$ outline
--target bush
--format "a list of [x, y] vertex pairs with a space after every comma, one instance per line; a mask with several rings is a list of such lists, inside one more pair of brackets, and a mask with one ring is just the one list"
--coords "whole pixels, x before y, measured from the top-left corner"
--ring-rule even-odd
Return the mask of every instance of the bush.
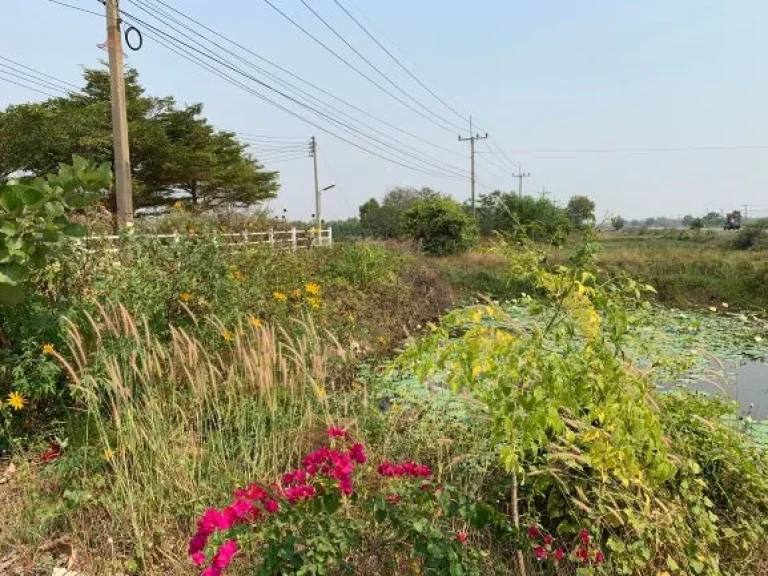
[[422, 249], [429, 254], [436, 255], [458, 254], [467, 250], [473, 246], [477, 238], [477, 229], [473, 220], [458, 203], [447, 197], [420, 199], [405, 213], [405, 227], [408, 233], [412, 238], [421, 242]]
[[565, 242], [572, 226], [568, 212], [545, 198], [535, 198], [530, 196], [520, 197], [516, 192], [496, 192], [480, 196], [477, 209], [477, 216], [481, 234], [488, 236], [497, 233], [508, 235], [524, 234], [533, 241], [553, 243], [559, 245]]
[[738, 250], [745, 250], [757, 247], [764, 243], [768, 234], [768, 219], [762, 219], [757, 221], [748, 223], [740, 229], [733, 241], [733, 247]]

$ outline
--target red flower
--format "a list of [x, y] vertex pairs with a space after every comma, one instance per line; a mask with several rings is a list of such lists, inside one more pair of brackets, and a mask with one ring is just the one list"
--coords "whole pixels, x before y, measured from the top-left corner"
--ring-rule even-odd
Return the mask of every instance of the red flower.
[[535, 525], [531, 525], [528, 529], [527, 532], [528, 536], [532, 539], [535, 539], [541, 537], [541, 532], [539, 528]]
[[554, 539], [553, 538], [551, 535], [547, 535], [545, 536], [544, 537], [544, 542], [546, 545], [550, 545], [552, 544]]
[[214, 557], [212, 563], [212, 567], [222, 570], [226, 569], [230, 565], [232, 558], [238, 551], [238, 546], [236, 540], [229, 540], [223, 543]]
[[456, 539], [462, 544], [466, 542], [467, 538], [467, 534], [463, 531], [459, 531], [456, 535]]
[[262, 501], [268, 497], [268, 493], [260, 486], [256, 484], [253, 484], [246, 489], [239, 489], [234, 491], [234, 496], [238, 498], [243, 498], [254, 501]]
[[401, 464], [393, 464], [388, 461], [384, 461], [378, 468], [378, 473], [383, 476], [388, 477], [428, 478], [433, 474], [429, 467], [409, 461]]
[[589, 558], [589, 556], [588, 549], [582, 546], [580, 546], [577, 550], [576, 554], [576, 558], [580, 561], [583, 562], [587, 562]]
[[55, 460], [61, 456], [61, 446], [56, 442], [51, 442], [46, 450], [41, 455], [41, 462], [46, 463]]
[[356, 443], [350, 447], [349, 455], [356, 463], [360, 464], [364, 464], [367, 460], [364, 447], [361, 443]]
[[205, 549], [209, 535], [202, 532], [198, 532], [190, 541], [189, 545], [188, 550], [189, 555], [193, 557], [194, 562], [194, 556]]
[[202, 552], [195, 552], [195, 553], [191, 555], [192, 562], [197, 566], [202, 566], [206, 561], [206, 557], [204, 553]]
[[265, 510], [269, 513], [275, 513], [277, 512], [279, 508], [279, 504], [276, 500], [272, 499], [268, 499], [264, 502], [264, 506]]
[[579, 532], [579, 536], [583, 544], [589, 544], [590, 542], [590, 536], [587, 530], [583, 529]]
[[562, 561], [565, 556], [565, 551], [561, 548], [557, 548], [554, 552], [553, 554], [556, 561], [558, 562]]
[[597, 551], [595, 555], [595, 562], [599, 564], [604, 562], [605, 558], [605, 557], [602, 551]]
[[330, 438], [348, 438], [348, 434], [346, 430], [336, 427], [332, 427], [327, 430], [327, 436]]
[[347, 477], [340, 479], [338, 485], [341, 492], [347, 496], [351, 495], [353, 491], [353, 487], [352, 483], [351, 478]]
[[546, 549], [542, 546], [537, 546], [534, 550], [534, 555], [535, 555], [537, 559], [541, 561], [546, 559], [548, 557], [548, 553]]

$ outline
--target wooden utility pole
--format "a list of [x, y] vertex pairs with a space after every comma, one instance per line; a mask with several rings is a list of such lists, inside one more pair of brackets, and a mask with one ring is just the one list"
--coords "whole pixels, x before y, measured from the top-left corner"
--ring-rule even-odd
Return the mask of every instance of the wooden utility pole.
[[126, 101], [123, 58], [118, 0], [105, 0], [107, 28], [107, 45], [110, 75], [111, 99], [116, 199], [117, 221], [119, 229], [133, 226], [133, 205]]
[[531, 173], [522, 173], [522, 167], [520, 166], [517, 174], [513, 174], [513, 177], [518, 178], [519, 183], [518, 190], [520, 199], [522, 198], [523, 192], [523, 179], [531, 176]]
[[465, 138], [459, 135], [459, 141], [470, 141], [470, 153], [471, 175], [471, 202], [473, 218], [476, 217], [475, 196], [475, 185], [476, 187], [475, 178], [475, 140], [488, 139], [488, 134], [481, 136], [478, 134], [473, 134], [473, 129], [472, 118], [470, 115], [469, 122], [469, 137]]
[[318, 239], [320, 238], [320, 234], [322, 222], [321, 215], [321, 193], [319, 187], [318, 173], [317, 150], [316, 138], [313, 136], [311, 139], [310, 148], [313, 159], [314, 167], [314, 178], [315, 200], [315, 226], [318, 235]]

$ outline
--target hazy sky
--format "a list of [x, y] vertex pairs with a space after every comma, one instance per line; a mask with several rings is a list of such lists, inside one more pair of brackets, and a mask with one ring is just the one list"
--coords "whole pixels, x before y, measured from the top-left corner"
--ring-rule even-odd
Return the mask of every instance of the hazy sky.
[[[626, 149], [768, 146], [768, 77], [765, 72], [768, 49], [768, 3], [763, 0], [556, 0], [528, 2], [513, 0], [460, 1], [454, 0], [339, 0], [404, 61], [434, 92], [463, 115], [472, 114], [508, 157], [488, 154], [490, 141], [479, 143], [478, 193], [486, 188], [516, 189], [510, 159], [532, 174], [525, 182], [526, 191], [546, 189], [560, 202], [580, 193], [596, 200], [599, 214], [619, 213], [627, 217], [700, 213], [706, 209], [729, 210], [748, 204], [768, 216], [768, 148], [718, 150], [630, 151]], [[150, 95], [173, 95], [182, 103], [204, 102], [206, 115], [216, 127], [265, 136], [318, 137], [321, 185], [336, 184], [324, 197], [324, 218], [355, 216], [359, 204], [395, 185], [430, 186], [464, 201], [469, 195], [469, 180], [423, 174], [377, 159], [287, 114], [186, 61], [146, 37], [143, 50], [129, 53], [128, 64], [138, 68]], [[433, 144], [426, 144], [366, 118], [376, 128], [463, 172], [468, 171], [468, 143], [457, 142], [458, 129], [436, 127], [374, 87], [306, 37], [261, 0], [163, 0], [232, 39], [383, 120]], [[0, 0], [0, 54], [77, 84], [82, 67], [93, 66], [107, 56], [96, 46], [105, 40], [104, 20], [41, 0]], [[306, 0], [310, 5], [411, 97], [448, 121], [467, 124], [415, 83], [330, 0]], [[313, 210], [311, 158], [266, 165], [281, 170], [282, 189], [274, 208], [288, 208], [290, 217], [306, 219]], [[400, 98], [416, 106], [368, 67], [298, 0], [271, 1]], [[32, 92], [0, 81], [0, 107], [42, 97]], [[154, 23], [134, 2], [122, 0], [121, 8]], [[65, 0], [93, 11], [104, 10], [98, 0]]]

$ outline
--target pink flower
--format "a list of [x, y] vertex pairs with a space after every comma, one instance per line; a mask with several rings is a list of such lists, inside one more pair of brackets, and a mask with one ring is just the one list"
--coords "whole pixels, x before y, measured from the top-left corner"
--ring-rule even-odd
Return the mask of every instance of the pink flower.
[[378, 468], [378, 473], [383, 476], [388, 477], [428, 478], [433, 474], [429, 467], [409, 461], [401, 464], [393, 464], [388, 461], [383, 461]]
[[327, 430], [327, 436], [330, 438], [348, 438], [348, 434], [346, 430], [336, 427], [332, 427]]
[[349, 454], [353, 461], [359, 464], [364, 464], [367, 460], [367, 458], [364, 447], [361, 443], [356, 443], [350, 447]]
[[234, 496], [238, 498], [245, 498], [254, 501], [261, 501], [268, 496], [267, 492], [260, 486], [256, 484], [253, 484], [244, 490], [240, 489], [235, 491]]
[[576, 554], [576, 558], [580, 561], [582, 562], [586, 562], [588, 560], [589, 556], [588, 549], [582, 546], [580, 546], [577, 550]]
[[204, 534], [209, 535], [216, 531], [221, 521], [221, 513], [218, 509], [212, 508], [208, 508], [198, 522], [198, 526], [199, 532]]
[[466, 542], [467, 538], [467, 534], [463, 531], [459, 531], [456, 535], [456, 539], [462, 544]]
[[279, 510], [279, 505], [277, 501], [273, 499], [266, 499], [268, 500], [264, 501], [264, 506], [265, 510], [269, 513], [275, 513]]
[[217, 568], [213, 566], [211, 566], [207, 568], [202, 572], [201, 576], [221, 576], [221, 569]]
[[547, 558], [548, 554], [547, 550], [542, 546], [537, 546], [534, 550], [534, 554], [539, 561], [544, 560]]
[[529, 538], [534, 539], [541, 537], [541, 532], [539, 528], [535, 525], [532, 525], [528, 528], [527, 533], [529, 537]]
[[579, 536], [583, 544], [589, 544], [590, 540], [590, 536], [587, 530], [583, 529], [579, 532]]
[[340, 491], [344, 494], [348, 496], [352, 494], [353, 490], [353, 486], [351, 478], [347, 477], [340, 479], [338, 484]]
[[193, 555], [204, 550], [207, 544], [208, 534], [202, 532], [198, 532], [190, 541], [188, 549], [188, 554], [192, 556]]
[[256, 511], [253, 503], [247, 500], [242, 499], [238, 499], [229, 507], [236, 516], [238, 520], [244, 520], [249, 519], [252, 513]]
[[595, 555], [595, 562], [599, 564], [604, 562], [605, 558], [605, 557], [602, 551], [597, 551]]
[[551, 535], [545, 535], [544, 538], [544, 542], [546, 545], [550, 545], [552, 544], [554, 539], [553, 538]]
[[212, 563], [212, 567], [218, 568], [220, 570], [227, 568], [230, 564], [233, 556], [238, 552], [238, 546], [236, 540], [229, 540], [223, 543], [214, 557]]
[[558, 562], [562, 561], [565, 556], [565, 551], [561, 548], [557, 548], [554, 552], [553, 554], [556, 561]]
[[195, 552], [195, 553], [191, 555], [192, 562], [197, 566], [202, 566], [206, 561], [206, 555], [202, 552]]
[[222, 510], [219, 517], [219, 521], [217, 525], [217, 528], [222, 531], [228, 530], [232, 527], [237, 523], [239, 519], [237, 514], [231, 507], [227, 507]]

